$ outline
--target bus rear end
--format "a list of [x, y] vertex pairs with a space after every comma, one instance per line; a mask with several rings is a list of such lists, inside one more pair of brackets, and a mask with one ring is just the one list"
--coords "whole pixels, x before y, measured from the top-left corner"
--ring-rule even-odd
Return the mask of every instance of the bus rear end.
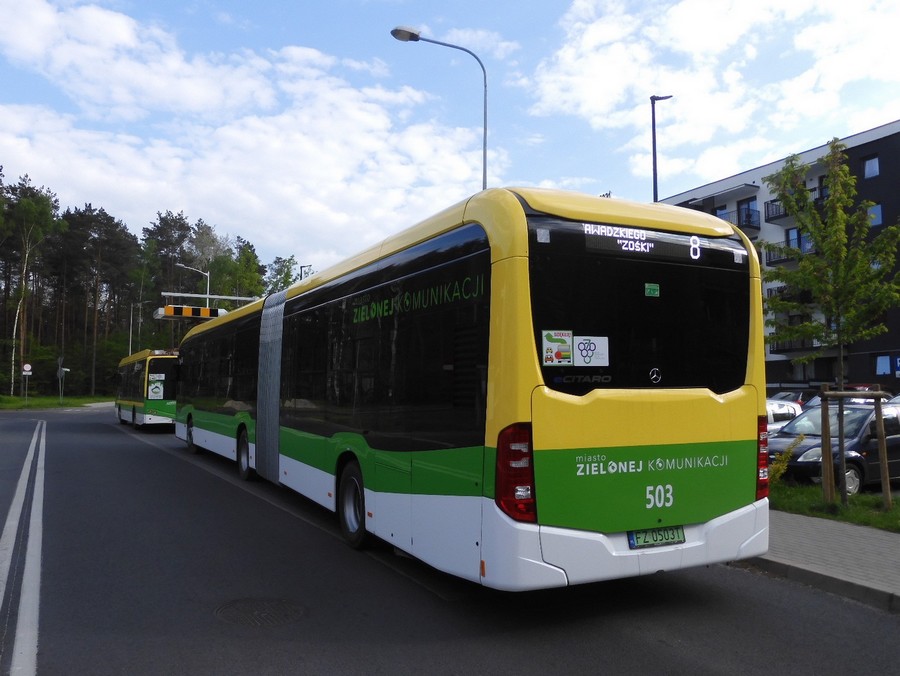
[[[749, 242], [724, 222], [670, 208], [634, 206], [633, 219], [621, 206], [615, 215], [534, 213], [527, 215], [531, 355], [539, 364], [530, 397], [530, 419], [514, 422], [498, 434], [494, 510], [485, 520], [484, 583], [511, 590], [626, 577], [757, 556], [768, 548], [768, 515], [761, 312], [758, 262]], [[515, 553], [504, 559], [501, 548]]]

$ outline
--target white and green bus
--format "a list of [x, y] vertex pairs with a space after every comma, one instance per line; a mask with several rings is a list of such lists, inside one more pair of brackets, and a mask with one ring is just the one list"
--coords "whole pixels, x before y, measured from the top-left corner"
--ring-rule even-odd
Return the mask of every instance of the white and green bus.
[[505, 591], [548, 588], [748, 558], [768, 551], [768, 488], [760, 268], [754, 247], [737, 228], [710, 215], [658, 204], [646, 205], [557, 191], [512, 188], [486, 190], [293, 287], [190, 330], [181, 344], [176, 434], [193, 448], [201, 447], [235, 460], [242, 477], [257, 475], [292, 488], [336, 513], [345, 539], [356, 548], [374, 536], [443, 571]]
[[128, 356], [121, 360], [118, 367], [119, 380], [115, 408], [117, 419], [122, 423], [129, 423], [137, 427], [145, 425], [173, 425], [175, 416], [175, 398], [178, 358], [176, 350], [155, 350], [147, 349]]

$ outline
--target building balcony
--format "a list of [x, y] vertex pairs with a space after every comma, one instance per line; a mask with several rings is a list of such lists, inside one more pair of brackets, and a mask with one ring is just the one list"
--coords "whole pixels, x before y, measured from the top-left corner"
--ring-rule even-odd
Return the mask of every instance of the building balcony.
[[789, 217], [780, 200], [766, 201], [764, 206], [765, 212], [765, 220], [769, 222]]
[[784, 341], [769, 343], [769, 349], [770, 353], [781, 353], [812, 350], [820, 347], [820, 342], [817, 340], [800, 339], [796, 340]]
[[[799, 249], [801, 255], [806, 255], [815, 253], [815, 247], [807, 235], [799, 237], [789, 237], [783, 244], [794, 249]], [[765, 261], [767, 265], [771, 265], [783, 263], [798, 259], [795, 255], [789, 254], [782, 251], [767, 249], [765, 251]]]
[[[779, 199], [767, 201], [764, 206], [765, 220], [771, 222], [790, 217]], [[809, 188], [810, 197], [815, 207], [819, 209], [823, 207], [825, 198], [827, 197], [827, 191], [823, 188]]]
[[760, 229], [760, 213], [758, 209], [747, 208], [745, 207], [733, 211], [721, 212], [717, 214], [719, 218], [739, 227], [741, 230], [759, 233]]

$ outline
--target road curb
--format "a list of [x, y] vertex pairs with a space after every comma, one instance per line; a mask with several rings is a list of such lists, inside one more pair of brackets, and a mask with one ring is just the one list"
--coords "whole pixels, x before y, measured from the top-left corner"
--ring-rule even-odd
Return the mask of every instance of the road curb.
[[802, 566], [769, 558], [758, 557], [745, 562], [754, 567], [777, 576], [796, 581], [891, 613], [900, 613], [900, 598], [897, 594], [887, 591], [880, 590], [819, 572]]

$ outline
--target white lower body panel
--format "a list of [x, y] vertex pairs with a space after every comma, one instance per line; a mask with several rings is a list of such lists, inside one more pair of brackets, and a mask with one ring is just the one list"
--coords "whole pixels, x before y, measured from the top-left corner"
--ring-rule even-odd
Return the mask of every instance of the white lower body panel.
[[768, 500], [764, 499], [703, 524], [685, 526], [686, 543], [636, 550], [629, 549], [627, 533], [606, 534], [524, 524], [514, 524], [490, 502], [485, 504], [485, 541], [482, 557], [485, 563], [484, 585], [507, 590], [522, 590], [578, 584], [649, 574], [760, 556], [768, 550]]

